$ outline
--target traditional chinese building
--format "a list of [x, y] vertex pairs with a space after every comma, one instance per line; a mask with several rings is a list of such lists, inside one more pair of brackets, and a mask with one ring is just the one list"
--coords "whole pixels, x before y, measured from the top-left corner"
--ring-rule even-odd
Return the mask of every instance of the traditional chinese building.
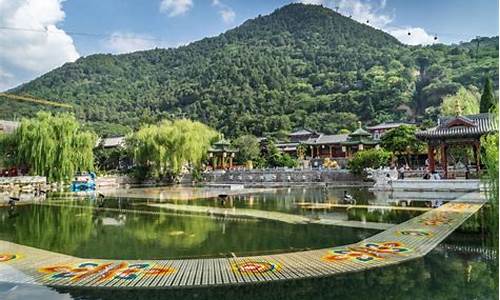
[[125, 136], [121, 136], [117, 137], [113, 137], [103, 138], [103, 139], [99, 141], [99, 145], [103, 147], [104, 148], [124, 148], [126, 144], [126, 140]]
[[313, 130], [305, 129], [300, 129], [289, 134], [288, 136], [290, 140], [290, 142], [294, 143], [298, 143], [303, 142], [312, 138], [316, 138], [320, 136], [322, 134]]
[[313, 158], [344, 158], [345, 154], [342, 150], [341, 143], [347, 141], [348, 135], [344, 134], [334, 135], [328, 135], [322, 134], [315, 138], [311, 138], [303, 143], [309, 148], [309, 153], [306, 154]]
[[427, 130], [421, 131], [416, 133], [416, 137], [426, 142], [428, 147], [428, 169], [431, 173], [436, 170], [436, 157], [439, 153], [441, 167], [443, 171], [444, 178], [448, 178], [448, 161], [449, 149], [452, 147], [468, 147], [472, 148], [474, 155], [474, 162], [477, 174], [481, 171], [480, 153], [480, 141], [482, 136], [493, 132], [498, 131], [498, 125], [491, 114], [484, 113], [482, 114], [463, 116], [459, 115], [454, 117], [443, 117], [438, 120], [438, 126]]
[[[292, 156], [297, 156], [297, 148], [300, 144], [312, 139], [318, 138], [322, 134], [316, 131], [308, 129], [301, 129], [293, 132], [288, 135], [288, 141], [278, 141], [275, 145], [280, 152], [286, 153]], [[267, 142], [267, 138], [261, 138], [260, 142], [262, 147], [264, 148]]]
[[225, 169], [233, 167], [233, 160], [238, 150], [231, 147], [229, 141], [222, 138], [212, 146], [212, 148], [208, 150], [208, 155], [213, 169]]
[[368, 132], [372, 135], [373, 139], [378, 140], [388, 131], [392, 129], [397, 128], [404, 125], [412, 125], [408, 123], [396, 122], [385, 122], [372, 126], [370, 126], [366, 128]]
[[379, 142], [373, 139], [372, 135], [361, 127], [361, 122], [358, 122], [359, 126], [355, 131], [348, 135], [347, 140], [340, 143], [342, 150], [345, 154], [345, 157], [349, 158], [353, 156], [356, 152], [361, 151], [367, 149], [375, 148], [379, 149]]

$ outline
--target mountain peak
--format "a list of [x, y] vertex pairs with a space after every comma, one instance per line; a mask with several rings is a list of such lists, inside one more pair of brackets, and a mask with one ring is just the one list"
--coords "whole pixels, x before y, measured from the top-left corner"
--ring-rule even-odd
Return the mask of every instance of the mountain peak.
[[[271, 132], [277, 133], [304, 126], [326, 133], [335, 133], [342, 129], [355, 129], [358, 120], [369, 123], [405, 118], [397, 106], [412, 103], [412, 95], [422, 95], [422, 106], [438, 106], [441, 93], [452, 94], [458, 86], [482, 85], [484, 73], [497, 74], [495, 64], [484, 64], [484, 59], [498, 61], [497, 43], [481, 41], [480, 60], [475, 54], [459, 56], [464, 64], [456, 64], [455, 46], [427, 47], [422, 49], [404, 46], [389, 34], [353, 20], [322, 6], [298, 4], [289, 4], [266, 16], [260, 16], [216, 37], [208, 38], [174, 49], [156, 49], [118, 55], [95, 55], [82, 58], [73, 63], [68, 63], [18, 88], [13, 92], [73, 104], [79, 117], [95, 124], [97, 129], [103, 124], [117, 123], [135, 128], [146, 120], [150, 122], [173, 116], [182, 116], [201, 121], [232, 137], [246, 133], [258, 135]], [[429, 86], [420, 93], [415, 93], [418, 77], [412, 75], [417, 68], [416, 59], [422, 51], [442, 59], [433, 66], [443, 70], [435, 81], [428, 79]], [[39, 108], [0, 100], [0, 116], [33, 114]], [[475, 47], [465, 48], [459, 51], [474, 53]], [[481, 73], [470, 74], [477, 68]]]
[[[255, 18], [247, 21], [240, 26], [228, 32], [230, 34], [241, 35], [241, 31], [254, 31], [260, 34], [264, 31], [274, 34], [291, 34], [300, 39], [315, 36], [321, 36], [328, 45], [332, 46], [342, 44], [346, 46], [361, 42], [370, 44], [377, 47], [382, 47], [389, 44], [398, 45], [402, 45], [397, 39], [387, 33], [356, 21], [351, 18], [338, 13], [329, 8], [320, 5], [296, 3], [291, 3], [275, 10], [275, 11], [268, 15]], [[247, 34], [244, 34], [245, 38], [249, 38]]]

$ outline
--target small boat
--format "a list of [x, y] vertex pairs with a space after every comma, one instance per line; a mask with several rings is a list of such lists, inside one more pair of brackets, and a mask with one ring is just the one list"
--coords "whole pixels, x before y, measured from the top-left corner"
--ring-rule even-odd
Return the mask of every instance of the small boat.
[[96, 187], [95, 181], [96, 177], [96, 173], [91, 172], [84, 174], [75, 176], [75, 177], [71, 184], [71, 191], [74, 192], [80, 192], [95, 191]]

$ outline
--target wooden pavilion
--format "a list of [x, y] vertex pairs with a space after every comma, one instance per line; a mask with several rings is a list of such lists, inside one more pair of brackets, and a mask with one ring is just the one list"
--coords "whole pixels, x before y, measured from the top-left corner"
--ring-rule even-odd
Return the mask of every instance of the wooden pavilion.
[[364, 150], [372, 148], [379, 148], [379, 142], [373, 139], [372, 134], [368, 132], [361, 127], [361, 122], [358, 122], [359, 128], [353, 132], [349, 134], [347, 140], [340, 143], [342, 147], [342, 152], [345, 152], [345, 157], [349, 158], [352, 157], [354, 153]]
[[212, 169], [224, 169], [233, 167], [233, 160], [238, 150], [231, 147], [229, 141], [222, 138], [214, 144], [213, 147], [208, 150], [208, 155], [212, 165]]
[[480, 141], [482, 136], [493, 132], [498, 131], [498, 126], [493, 115], [486, 113], [463, 116], [459, 115], [452, 117], [441, 117], [438, 121], [438, 126], [422, 131], [416, 133], [417, 138], [426, 142], [428, 146], [428, 171], [433, 173], [436, 169], [436, 156], [439, 150], [441, 159], [440, 163], [443, 170], [443, 177], [448, 179], [448, 156], [450, 147], [472, 147], [474, 155], [475, 165], [478, 175], [481, 169], [480, 156]]

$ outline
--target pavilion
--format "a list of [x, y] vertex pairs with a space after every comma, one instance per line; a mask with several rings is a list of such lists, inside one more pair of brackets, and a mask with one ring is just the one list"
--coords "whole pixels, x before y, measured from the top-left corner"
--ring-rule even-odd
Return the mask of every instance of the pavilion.
[[342, 152], [345, 152], [345, 157], [350, 158], [356, 152], [372, 148], [379, 149], [379, 141], [373, 139], [372, 134], [368, 132], [361, 127], [361, 122], [358, 122], [359, 128], [353, 132], [349, 134], [347, 140], [340, 143], [342, 147]]
[[459, 115], [452, 117], [441, 117], [438, 121], [437, 127], [415, 133], [417, 138], [426, 142], [428, 146], [428, 171], [433, 173], [436, 169], [436, 156], [440, 150], [441, 165], [443, 172], [444, 178], [448, 178], [448, 152], [450, 147], [472, 147], [475, 163], [477, 173], [479, 174], [481, 169], [480, 156], [480, 143], [481, 137], [493, 132], [498, 131], [498, 126], [493, 115], [488, 113], [463, 116]]
[[222, 138], [214, 144], [213, 147], [208, 150], [208, 154], [212, 164], [212, 169], [224, 169], [233, 167], [233, 160], [238, 150], [231, 147], [229, 141]]

